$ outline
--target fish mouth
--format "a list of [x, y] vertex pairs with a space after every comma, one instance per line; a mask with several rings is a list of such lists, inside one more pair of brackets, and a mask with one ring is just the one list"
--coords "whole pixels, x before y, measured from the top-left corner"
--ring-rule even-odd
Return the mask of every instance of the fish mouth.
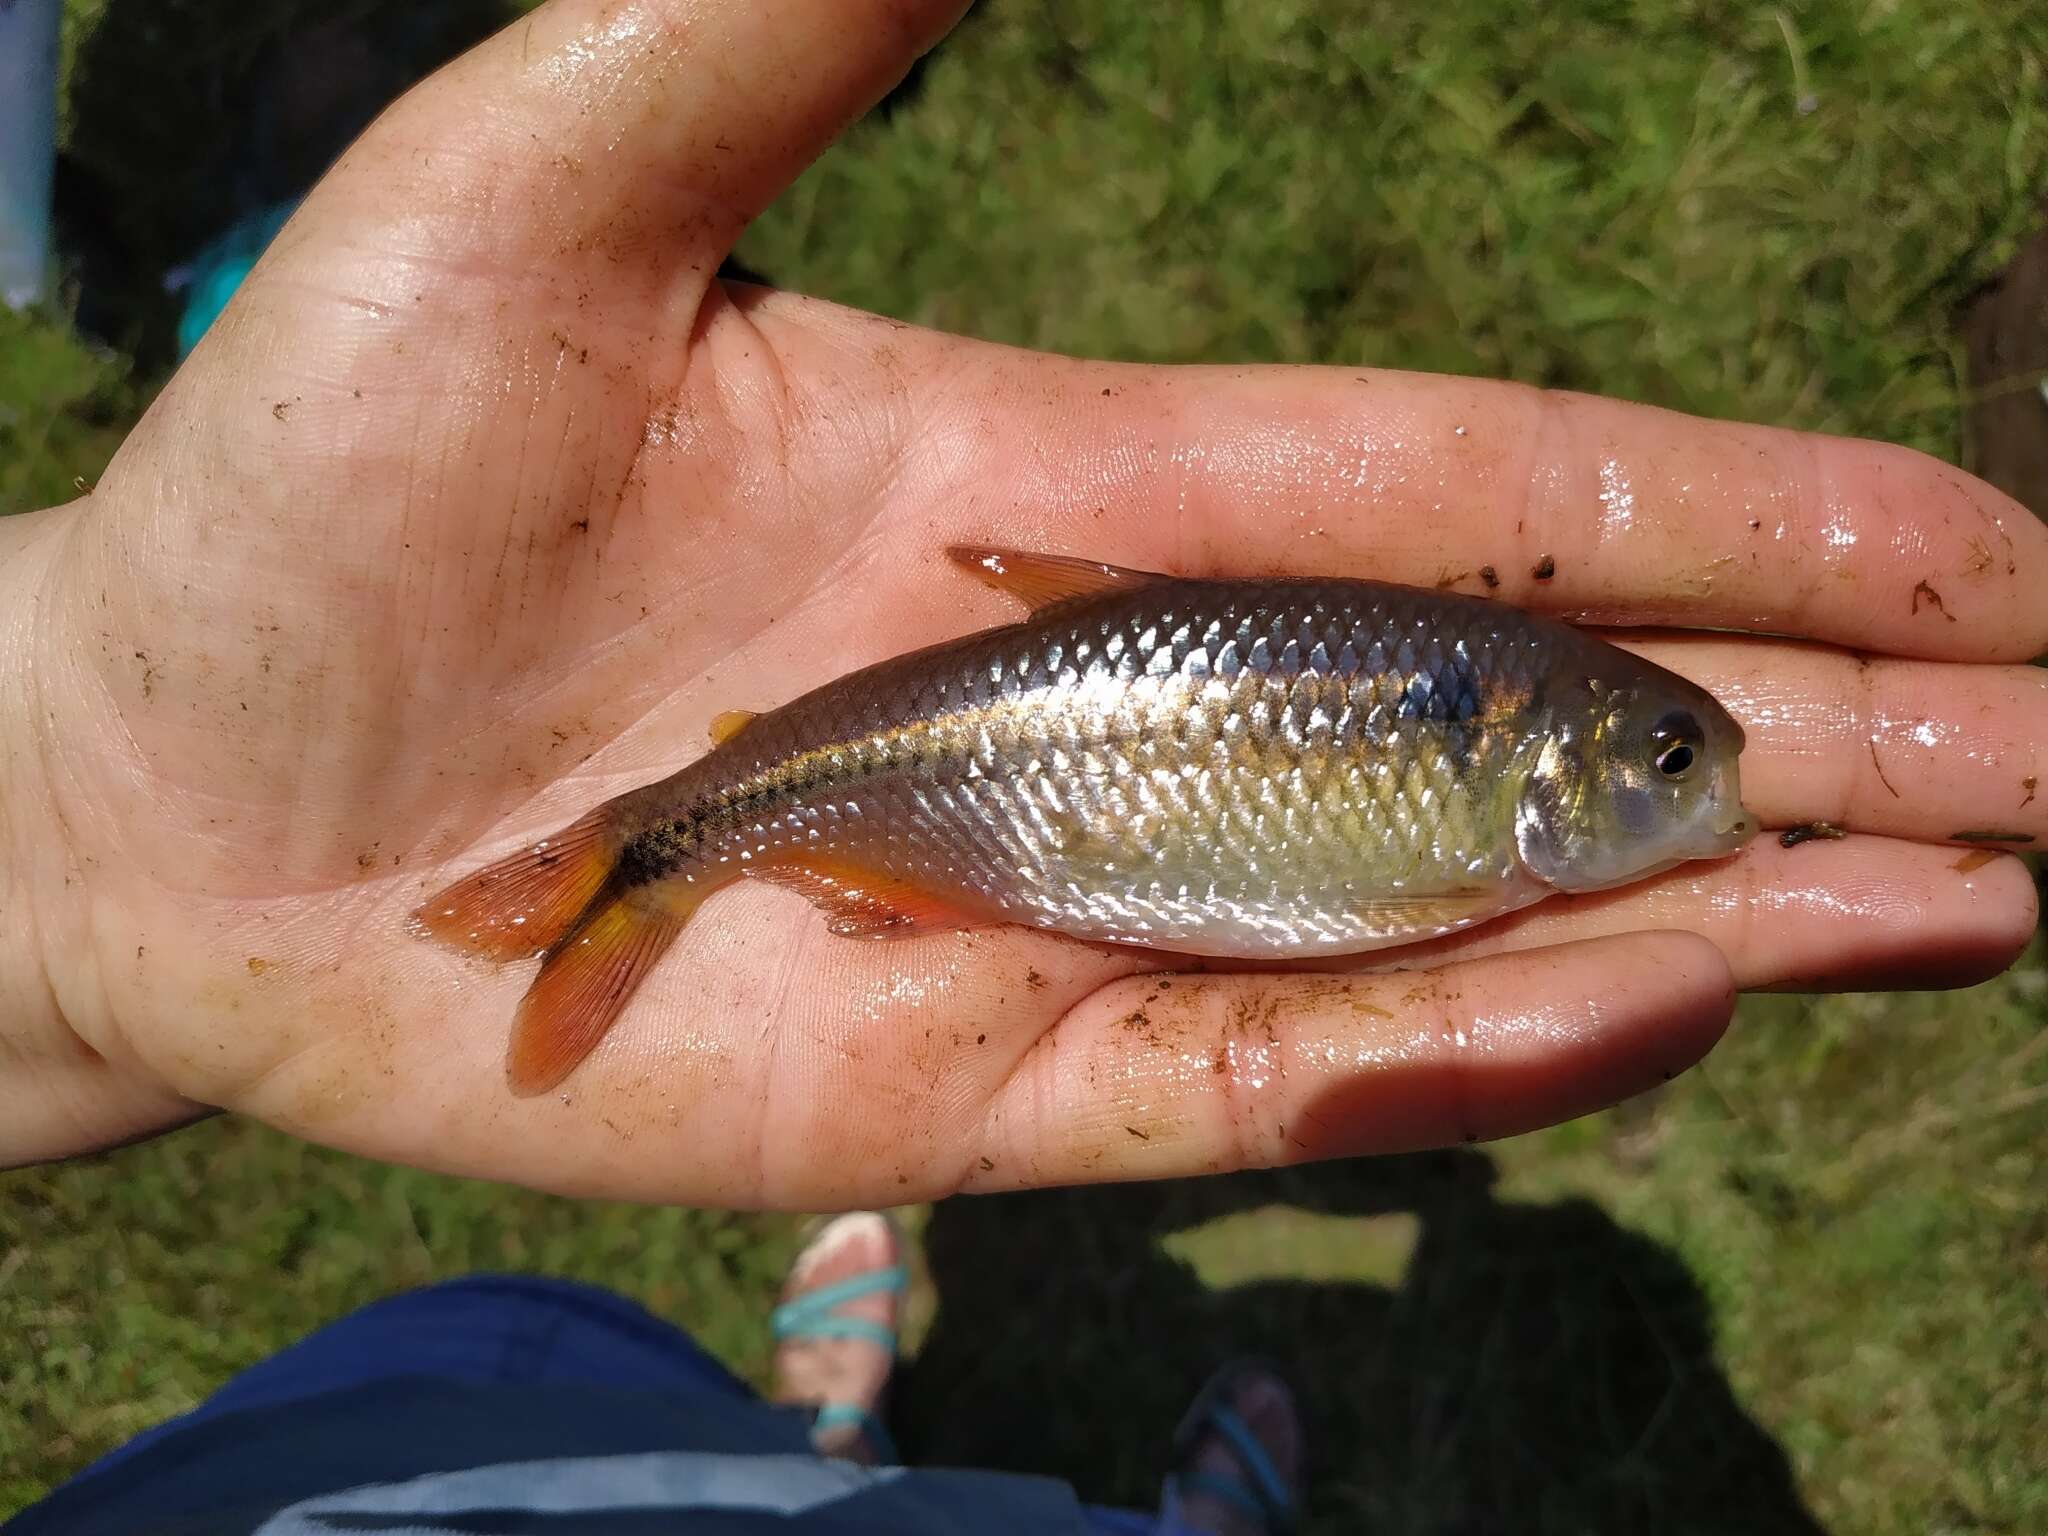
[[1745, 811], [1740, 811], [1712, 831], [1708, 857], [1732, 855], [1747, 845], [1760, 831], [1760, 820]]
[[1713, 779], [1711, 804], [1714, 814], [1709, 857], [1724, 856], [1737, 852], [1749, 843], [1761, 829], [1760, 819], [1749, 812], [1742, 798], [1738, 767], [1735, 761], [1727, 760], [1718, 765]]

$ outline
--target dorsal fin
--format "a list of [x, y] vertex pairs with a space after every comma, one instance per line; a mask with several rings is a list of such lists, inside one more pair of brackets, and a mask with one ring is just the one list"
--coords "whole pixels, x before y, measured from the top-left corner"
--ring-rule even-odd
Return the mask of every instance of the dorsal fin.
[[957, 545], [947, 548], [947, 557], [991, 586], [1021, 600], [1035, 611], [1067, 600], [1141, 588], [1170, 579], [1161, 574], [1121, 568], [1101, 562], [1066, 556], [1040, 554], [979, 545]]
[[720, 712], [709, 724], [709, 736], [714, 747], [723, 745], [741, 733], [757, 717], [759, 712], [737, 709]]

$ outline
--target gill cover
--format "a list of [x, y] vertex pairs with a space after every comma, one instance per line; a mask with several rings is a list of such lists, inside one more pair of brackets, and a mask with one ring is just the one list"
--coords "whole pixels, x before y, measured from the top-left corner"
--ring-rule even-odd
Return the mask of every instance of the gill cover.
[[1517, 855], [1524, 868], [1539, 881], [1558, 889], [1573, 889], [1569, 879], [1573, 849], [1572, 825], [1574, 808], [1583, 793], [1585, 770], [1584, 756], [1557, 733], [1546, 739], [1532, 769], [1517, 807], [1514, 828]]
[[1570, 692], [1535, 756], [1516, 806], [1514, 833], [1518, 858], [1530, 875], [1563, 892], [1592, 892], [1620, 886], [1695, 860], [1724, 857], [1746, 844], [1756, 825], [1742, 808], [1737, 761], [1744, 744], [1742, 729], [1715, 701], [1685, 681], [1641, 662], [1645, 676], [1619, 688], [1592, 677]]

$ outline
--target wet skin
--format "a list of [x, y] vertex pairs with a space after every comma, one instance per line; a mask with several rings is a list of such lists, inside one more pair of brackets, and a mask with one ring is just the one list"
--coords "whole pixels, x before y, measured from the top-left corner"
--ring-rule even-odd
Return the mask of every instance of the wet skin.
[[[1159, 1175], [1502, 1135], [1605, 1105], [1690, 1065], [1724, 1028], [1734, 987], [1956, 985], [2006, 965], [2036, 921], [2026, 870], [1957, 831], [2047, 837], [2048, 678], [2019, 664], [2048, 645], [2048, 531], [1989, 487], [1916, 454], [1476, 381], [1335, 369], [1153, 369], [1033, 356], [713, 279], [736, 231], [951, 20], [948, 6], [557, 2], [396, 105], [322, 185], [87, 499], [0, 525], [0, 897], [11, 915], [0, 945], [0, 1159], [52, 1158], [161, 1129], [214, 1105], [371, 1155], [562, 1189], [698, 1202], [826, 1208], [1040, 1182]], [[504, 1025], [528, 977], [417, 944], [404, 918], [432, 889], [699, 754], [716, 712], [775, 705], [843, 670], [1011, 616], [939, 554], [952, 541], [995, 541], [1192, 574], [1358, 575], [1465, 590], [1630, 630], [1627, 644], [1709, 689], [1744, 726], [1744, 799], [1768, 827], [1827, 820], [1851, 836], [1672, 872], [1643, 889], [1559, 900], [1423, 951], [1305, 975], [1136, 954], [1010, 928], [870, 945], [838, 939], [791, 893], [740, 886], [695, 920], [566, 1094], [516, 1101], [503, 1088]], [[1757, 632], [1677, 638], [1674, 624]]]

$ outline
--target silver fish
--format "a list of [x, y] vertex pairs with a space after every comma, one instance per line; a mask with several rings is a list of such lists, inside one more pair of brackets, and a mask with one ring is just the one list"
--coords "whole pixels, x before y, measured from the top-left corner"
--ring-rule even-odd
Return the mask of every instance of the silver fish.
[[545, 956], [516, 1020], [508, 1075], [516, 1092], [543, 1092], [575, 1069], [700, 902], [736, 878], [762, 878], [800, 891], [824, 910], [833, 933], [867, 939], [1007, 921], [1092, 939], [1230, 958], [1354, 953], [1458, 930], [1558, 892], [1599, 890], [1742, 847], [1757, 827], [1739, 799], [1740, 726], [1701, 688], [1586, 633], [1492, 601], [1358, 580], [1190, 580], [1052, 556], [960, 547], [953, 558], [1034, 607], [1029, 618], [863, 668], [762, 715], [722, 715], [713, 751], [666, 779], [610, 800], [555, 836], [457, 883], [417, 914], [426, 932], [475, 953]]

